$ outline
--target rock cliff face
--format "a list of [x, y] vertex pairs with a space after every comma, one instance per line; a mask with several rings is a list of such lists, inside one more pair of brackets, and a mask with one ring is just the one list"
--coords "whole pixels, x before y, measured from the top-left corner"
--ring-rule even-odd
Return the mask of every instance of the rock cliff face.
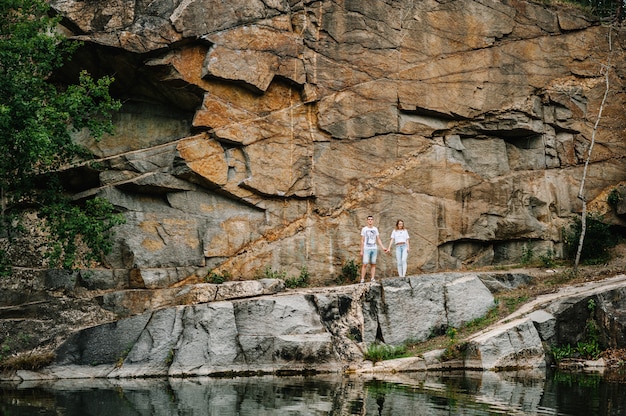
[[[205, 275], [210, 270], [229, 273], [236, 279], [246, 279], [269, 267], [297, 275], [305, 266], [316, 284], [333, 278], [348, 260], [359, 261], [359, 231], [369, 213], [375, 216], [385, 244], [397, 219], [404, 219], [412, 239], [408, 273], [517, 261], [525, 247], [539, 253], [562, 254], [562, 229], [582, 207], [577, 197], [584, 163], [606, 85], [602, 68], [611, 54], [614, 65], [609, 70], [610, 90], [597, 133], [586, 184], [586, 199], [601, 201], [594, 208], [606, 212], [606, 193], [626, 177], [622, 142], [624, 105], [621, 36], [578, 11], [518, 0], [493, 1], [285, 0], [91, 1], [51, 0], [69, 35], [86, 41], [65, 74], [69, 78], [80, 65], [96, 75], [115, 74], [114, 93], [126, 102], [117, 119], [117, 133], [96, 143], [85, 136], [77, 137], [96, 153], [101, 163], [72, 170], [72, 184], [78, 198], [96, 194], [106, 197], [124, 212], [128, 222], [118, 229], [115, 250], [109, 258], [109, 286], [164, 287]], [[393, 256], [379, 263], [380, 274], [395, 275]]]

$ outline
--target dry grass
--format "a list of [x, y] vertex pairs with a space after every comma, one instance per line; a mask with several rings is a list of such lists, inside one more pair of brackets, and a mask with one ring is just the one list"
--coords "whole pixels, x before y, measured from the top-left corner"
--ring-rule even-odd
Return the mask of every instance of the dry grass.
[[53, 352], [31, 352], [9, 357], [1, 362], [0, 363], [0, 371], [28, 370], [35, 371], [43, 368], [53, 363], [55, 356]]

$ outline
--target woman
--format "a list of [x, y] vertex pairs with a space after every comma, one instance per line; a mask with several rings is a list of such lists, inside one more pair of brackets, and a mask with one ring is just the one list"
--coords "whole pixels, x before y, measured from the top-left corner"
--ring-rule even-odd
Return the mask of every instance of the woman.
[[397, 220], [395, 229], [392, 231], [389, 246], [386, 251], [389, 253], [392, 243], [395, 243], [396, 251], [396, 257], [398, 273], [400, 277], [405, 277], [407, 269], [407, 260], [409, 248], [409, 236], [408, 231], [404, 228], [404, 224], [403, 220]]

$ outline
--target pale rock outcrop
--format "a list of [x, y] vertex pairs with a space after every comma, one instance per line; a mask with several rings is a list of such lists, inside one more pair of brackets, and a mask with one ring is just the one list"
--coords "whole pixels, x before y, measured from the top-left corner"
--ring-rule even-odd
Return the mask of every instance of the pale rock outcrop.
[[[551, 360], [551, 347], [556, 346], [575, 346], [580, 342], [589, 342], [591, 336], [595, 337], [596, 341], [605, 348], [622, 348], [626, 345], [624, 341], [624, 291], [623, 286], [626, 281], [626, 276], [620, 275], [601, 281], [563, 288], [556, 293], [541, 296], [501, 322], [465, 340], [462, 353], [455, 360], [438, 364], [444, 368], [460, 368], [499, 371], [509, 369], [543, 369]], [[443, 354], [442, 350], [424, 357], [426, 361], [432, 363]], [[590, 321], [594, 322], [597, 333], [593, 335], [589, 334], [588, 327]], [[593, 362], [579, 365], [589, 367], [601, 365]], [[387, 364], [387, 368], [393, 368], [393, 364]], [[438, 368], [436, 363], [430, 367]]]
[[184, 285], [180, 287], [160, 289], [131, 289], [106, 292], [97, 298], [102, 307], [122, 317], [139, 314], [149, 311], [175, 305], [186, 305], [220, 301], [263, 295], [269, 295], [282, 292], [285, 288], [283, 281], [276, 279], [261, 279], [257, 280], [225, 282], [221, 284], [202, 283], [191, 285]]
[[532, 320], [534, 325], [537, 330], [541, 340], [545, 342], [549, 345], [558, 345], [558, 339], [556, 331], [556, 317], [550, 313], [543, 309], [539, 309], [529, 314], [528, 318]]
[[[148, 307], [161, 307], [114, 322], [82, 330], [71, 336], [57, 351], [57, 363], [37, 376], [47, 378], [64, 377], [77, 366], [93, 366], [93, 376], [119, 377], [172, 376], [204, 376], [226, 374], [317, 372], [341, 372], [361, 362], [367, 345], [383, 342], [389, 345], [401, 345], [408, 341], [425, 340], [433, 334], [480, 317], [495, 304], [493, 298], [477, 275], [442, 274], [383, 280], [380, 284], [356, 285], [303, 290], [259, 296], [262, 292], [283, 287], [267, 279], [253, 287], [250, 282], [231, 282], [223, 284], [231, 287], [231, 300], [219, 300], [222, 285], [203, 285], [190, 289], [197, 295], [171, 293], [171, 288], [156, 292]], [[177, 306], [163, 307], [168, 298]], [[460, 317], [458, 303], [466, 303]], [[75, 371], [74, 377], [80, 377], [86, 370]], [[118, 299], [114, 299], [113, 304], [124, 304]], [[20, 377], [29, 377], [28, 373], [21, 373]], [[473, 302], [466, 302], [469, 294]], [[133, 305], [136, 298], [128, 298]], [[199, 295], [206, 290], [207, 296]]]
[[[96, 142], [85, 136], [77, 138], [101, 158], [97, 178], [85, 168], [74, 171], [79, 198], [102, 195], [124, 212], [128, 222], [117, 229], [115, 249], [106, 266], [123, 271], [162, 268], [189, 271], [188, 276], [148, 280], [151, 287], [166, 287], [210, 269], [246, 280], [268, 267], [297, 275], [305, 266], [314, 283], [326, 283], [338, 275], [344, 263], [358, 258], [358, 232], [368, 214], [373, 213], [385, 240], [399, 217], [405, 221], [413, 242], [409, 262], [410, 273], [517, 262], [525, 250], [563, 255], [563, 229], [582, 208], [577, 196], [586, 153], [605, 86], [601, 65], [608, 60], [608, 29], [576, 7], [548, 5], [526, 1], [386, 2], [370, 0], [342, 3], [324, 0], [315, 2], [186, 0], [142, 2], [53, 0], [49, 4], [63, 16], [66, 33], [86, 42], [75, 62], [87, 62], [94, 75], [115, 74], [113, 93], [124, 100], [124, 108], [116, 118], [117, 133]], [[623, 129], [622, 60], [615, 58], [609, 75], [611, 84], [586, 181], [586, 197], [616, 225], [624, 225], [623, 215], [601, 202], [626, 176], [621, 139]], [[394, 275], [393, 261], [379, 264], [380, 275]], [[612, 33], [614, 54], [621, 53], [622, 33]], [[66, 74], [69, 80], [75, 70], [70, 64]]]
[[503, 325], [497, 329], [470, 339], [471, 345], [466, 352], [463, 362], [464, 368], [486, 370], [501, 370], [525, 368], [542, 368], [546, 366], [546, 354], [540, 337], [531, 319], [521, 319]]
[[[593, 318], [602, 345], [623, 349], [624, 275], [576, 286], [566, 287], [557, 292], [540, 296], [502, 321], [464, 340], [454, 341], [459, 353], [453, 360], [444, 360], [444, 350], [429, 351], [421, 356], [372, 363], [363, 361], [365, 349], [375, 343], [399, 345], [409, 341], [419, 341], [454, 326], [444, 318], [451, 316], [445, 302], [442, 316], [430, 318], [421, 308], [439, 293], [465, 293], [465, 299], [470, 298], [463, 317], [466, 322], [480, 318], [493, 303], [480, 279], [481, 275], [452, 273], [424, 276], [424, 286], [415, 282], [418, 276], [385, 280], [380, 284], [357, 285], [291, 291], [283, 293], [212, 301], [204, 297], [188, 298], [184, 305], [158, 309], [76, 332], [57, 349], [57, 363], [38, 372], [17, 371], [13, 379], [30, 380], [69, 378], [119, 378], [157, 376], [216, 376], [230, 374], [279, 374], [309, 372], [342, 372], [363, 374], [442, 371], [459, 369], [498, 372], [513, 370], [542, 371], [550, 361], [550, 347], [585, 342], [587, 321]], [[250, 296], [255, 289], [244, 285], [240, 296]], [[267, 280], [258, 291], [277, 286]], [[601, 369], [602, 361], [585, 364]]]
[[[382, 293], [376, 294], [376, 287], [370, 292], [381, 299], [380, 305], [375, 298], [365, 307], [364, 314], [365, 341], [370, 343], [378, 339], [377, 334], [380, 330], [383, 336], [380, 340], [389, 344], [398, 345], [408, 340], [426, 340], [434, 332], [450, 327], [459, 327], [473, 319], [476, 315], [483, 316], [494, 306], [492, 295], [476, 275], [435, 274], [409, 277], [405, 279], [393, 279], [386, 281], [381, 287]], [[414, 297], [420, 297], [420, 302], [405, 302]]]

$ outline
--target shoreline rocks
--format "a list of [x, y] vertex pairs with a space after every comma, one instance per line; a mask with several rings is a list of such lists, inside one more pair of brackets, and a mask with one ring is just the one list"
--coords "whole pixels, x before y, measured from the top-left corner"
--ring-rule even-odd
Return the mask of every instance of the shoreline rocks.
[[[385, 361], [374, 364], [364, 361], [363, 355], [367, 345], [377, 342], [399, 345], [409, 340], [427, 339], [427, 334], [445, 327], [459, 326], [484, 315], [494, 303], [494, 298], [476, 273], [442, 273], [384, 280], [380, 283], [296, 290], [241, 299], [169, 307], [79, 331], [66, 340], [57, 350], [56, 364], [37, 372], [19, 371], [12, 377], [23, 380], [74, 378], [184, 377], [265, 374], [292, 374], [312, 372], [381, 373], [462, 369], [469, 370], [496, 371], [545, 368], [547, 364], [546, 335], [554, 342], [564, 343], [564, 335], [554, 336], [554, 332], [564, 334], [581, 329], [581, 323], [562, 318], [593, 299], [599, 309], [610, 315], [610, 307], [621, 307], [615, 303], [615, 291], [623, 291], [626, 275], [564, 288], [555, 293], [541, 296], [528, 308], [464, 340], [465, 353], [452, 361], [441, 361], [442, 351], [432, 351], [421, 356]], [[439, 296], [446, 299], [443, 313], [429, 314], [425, 312]], [[462, 315], [452, 313], [458, 301], [466, 307]], [[550, 311], [553, 330], [537, 329], [545, 326]], [[403, 320], [408, 326], [399, 325]]]

